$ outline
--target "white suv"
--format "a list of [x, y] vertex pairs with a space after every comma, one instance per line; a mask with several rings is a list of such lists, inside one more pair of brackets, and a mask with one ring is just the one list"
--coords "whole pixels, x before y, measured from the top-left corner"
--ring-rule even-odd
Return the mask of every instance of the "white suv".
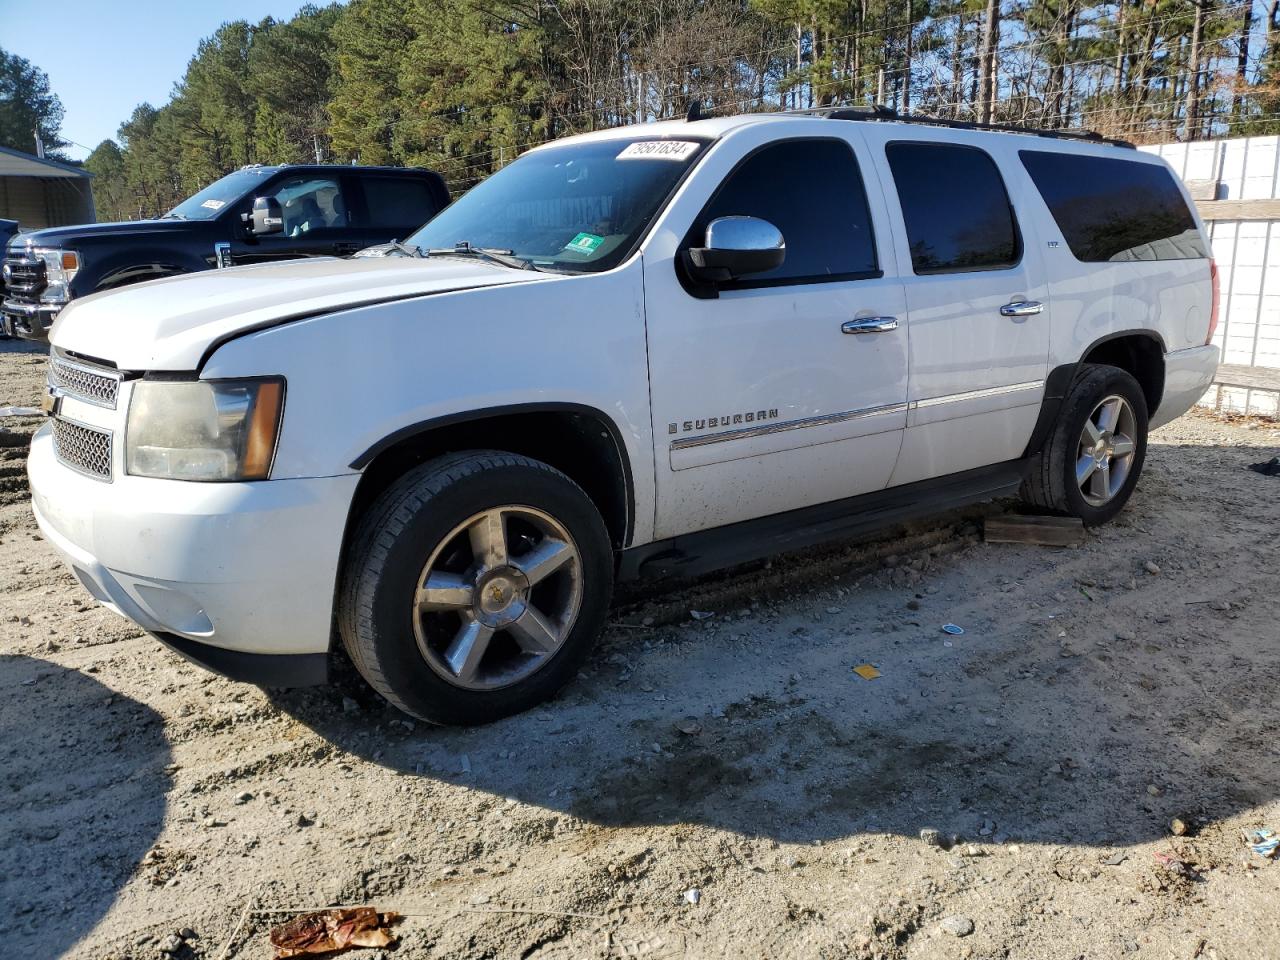
[[334, 629], [363, 677], [399, 708], [433, 722], [490, 721], [548, 698], [576, 673], [605, 621], [615, 578], [694, 574], [972, 500], [1018, 492], [1040, 508], [1102, 523], [1121, 510], [1140, 476], [1149, 430], [1188, 411], [1215, 375], [1216, 276], [1202, 228], [1184, 190], [1161, 159], [1098, 138], [978, 129], [852, 109], [656, 123], [578, 136], [534, 149], [478, 186], [408, 239], [373, 256], [245, 267], [156, 281], [72, 302], [53, 329], [47, 424], [34, 439], [29, 466], [39, 526], [94, 596], [185, 656], [231, 677], [277, 686], [323, 681]]

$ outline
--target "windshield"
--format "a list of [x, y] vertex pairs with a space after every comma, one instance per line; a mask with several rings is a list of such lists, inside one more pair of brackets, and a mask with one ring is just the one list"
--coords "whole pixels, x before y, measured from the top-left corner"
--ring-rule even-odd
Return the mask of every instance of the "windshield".
[[175, 207], [164, 216], [189, 220], [207, 220], [216, 217], [224, 207], [249, 193], [275, 173], [275, 168], [251, 168], [237, 171], [223, 177]]
[[564, 145], [530, 152], [472, 189], [410, 237], [406, 243], [424, 250], [452, 248], [463, 241], [472, 247], [508, 251], [538, 267], [579, 272], [597, 272], [613, 268], [627, 256], [704, 145], [703, 141], [636, 138]]

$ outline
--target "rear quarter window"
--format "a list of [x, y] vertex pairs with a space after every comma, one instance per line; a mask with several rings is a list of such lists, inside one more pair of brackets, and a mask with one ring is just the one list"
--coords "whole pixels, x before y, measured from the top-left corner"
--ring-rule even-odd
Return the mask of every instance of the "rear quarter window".
[[1073, 255], [1082, 262], [1152, 261], [1207, 258], [1205, 242], [1171, 173], [1164, 165], [1122, 159], [1043, 151], [1020, 151], [1021, 161], [1039, 191]]

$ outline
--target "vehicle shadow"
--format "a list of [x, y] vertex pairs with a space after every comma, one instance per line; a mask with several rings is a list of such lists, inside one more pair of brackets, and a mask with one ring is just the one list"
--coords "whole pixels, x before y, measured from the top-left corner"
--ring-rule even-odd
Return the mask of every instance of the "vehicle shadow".
[[0, 953], [16, 957], [62, 957], [103, 918], [160, 833], [170, 781], [166, 768], [171, 759], [160, 716], [150, 708], [110, 690], [87, 674], [32, 657], [0, 655], [0, 752], [3, 756], [3, 798], [0, 809], [5, 839], [0, 847]]
[[[1157, 463], [1126, 515], [1082, 549], [1064, 550], [973, 542], [953, 556], [926, 550], [918, 570], [888, 566], [847, 590], [829, 575], [784, 595], [721, 606], [709, 619], [646, 627], [614, 621], [583, 674], [553, 704], [485, 727], [459, 730], [407, 725], [347, 668], [336, 689], [275, 693], [275, 704], [344, 750], [400, 772], [460, 784], [609, 827], [695, 822], [741, 834], [803, 844], [880, 831], [914, 836], [927, 827], [969, 839], [1111, 847], [1159, 839], [1174, 817], [1202, 826], [1280, 797], [1280, 755], [1273, 736], [1277, 705], [1263, 676], [1274, 662], [1276, 607], [1271, 586], [1279, 503], [1216, 517], [1230, 505], [1176, 494], [1183, 479]], [[1203, 447], [1186, 470], [1239, 470], [1258, 450]], [[1144, 556], [1165, 564], [1160, 577], [1143, 570]], [[882, 675], [867, 681], [852, 671], [864, 663]], [[946, 622], [965, 625], [962, 637], [941, 632]]]
[[30, 341], [14, 337], [0, 339], [0, 354], [49, 354], [49, 345], [44, 342]]

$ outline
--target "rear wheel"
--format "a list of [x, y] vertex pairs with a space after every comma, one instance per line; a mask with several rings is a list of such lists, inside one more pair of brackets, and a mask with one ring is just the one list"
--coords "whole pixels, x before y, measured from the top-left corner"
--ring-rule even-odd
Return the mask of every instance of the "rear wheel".
[[538, 461], [496, 451], [447, 456], [416, 468], [386, 491], [361, 520], [344, 571], [339, 613], [339, 632], [356, 667], [370, 684], [397, 707], [424, 720], [444, 724], [477, 724], [522, 711], [554, 695], [577, 671], [603, 625], [612, 587], [612, 551], [605, 525], [587, 495], [563, 474]]
[[1141, 473], [1147, 446], [1148, 415], [1143, 389], [1129, 373], [1114, 366], [1083, 364], [1059, 410], [1059, 418], [1039, 454], [1033, 460], [1031, 472], [1023, 488], [1024, 499], [1037, 506], [1081, 518], [1087, 526], [1104, 523], [1116, 515], [1128, 501]]

